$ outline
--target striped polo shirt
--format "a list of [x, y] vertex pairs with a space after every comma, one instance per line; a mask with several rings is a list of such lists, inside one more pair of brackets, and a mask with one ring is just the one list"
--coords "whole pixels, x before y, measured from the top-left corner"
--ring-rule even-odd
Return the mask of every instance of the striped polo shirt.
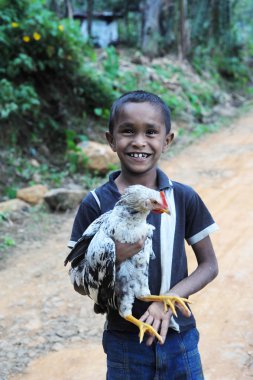
[[[155, 228], [153, 235], [153, 248], [155, 255], [155, 259], [150, 260], [149, 269], [149, 283], [150, 293], [154, 295], [163, 294], [167, 292], [174, 286], [183, 279], [188, 276], [187, 263], [187, 259], [185, 249], [185, 240], [190, 246], [200, 241], [218, 228], [207, 208], [199, 196], [191, 187], [171, 180], [159, 169], [157, 169], [157, 188], [164, 191], [171, 215], [150, 213], [146, 221], [156, 227]], [[98, 217], [102, 214], [112, 209], [121, 196], [114, 181], [121, 172], [118, 171], [113, 173], [109, 177], [109, 181], [88, 194], [83, 200], [79, 208], [74, 221], [71, 237], [68, 245], [71, 249], [82, 235], [88, 226]], [[138, 332], [137, 327], [126, 321], [114, 310], [109, 310], [107, 317], [107, 328], [112, 330], [129, 331]], [[189, 318], [184, 317], [178, 310], [178, 318], [172, 317], [170, 327], [178, 331], [183, 331], [195, 326], [195, 320], [193, 315]], [[133, 306], [133, 314], [136, 318], [140, 318], [150, 304], [136, 299]]]

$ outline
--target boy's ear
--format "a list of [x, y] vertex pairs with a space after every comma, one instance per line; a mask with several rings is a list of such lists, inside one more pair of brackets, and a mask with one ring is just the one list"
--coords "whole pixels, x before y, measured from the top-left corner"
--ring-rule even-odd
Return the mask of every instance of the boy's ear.
[[105, 132], [106, 138], [110, 146], [114, 153], [116, 150], [113, 136], [110, 132], [106, 132], [106, 134]]
[[169, 146], [172, 142], [174, 138], [174, 133], [168, 133], [165, 138], [164, 144], [162, 152], [166, 152]]

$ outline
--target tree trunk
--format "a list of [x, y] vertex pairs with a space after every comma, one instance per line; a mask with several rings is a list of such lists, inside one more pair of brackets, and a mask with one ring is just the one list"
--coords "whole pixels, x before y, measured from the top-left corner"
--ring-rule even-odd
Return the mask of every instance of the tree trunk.
[[212, 16], [211, 21], [211, 25], [212, 35], [217, 43], [219, 43], [220, 33], [220, 6], [220, 0], [212, 0], [211, 3], [211, 14]]
[[87, 31], [89, 38], [92, 38], [92, 25], [93, 11], [94, 1], [92, 0], [88, 0], [87, 3]]
[[123, 14], [126, 31], [127, 39], [129, 36], [129, 21], [128, 17], [129, 9], [129, 4], [126, 0], [123, 11]]
[[187, 27], [186, 23], [187, 13], [187, 0], [180, 0], [179, 19], [179, 32], [178, 51], [179, 59], [184, 60], [187, 54], [187, 45], [189, 44], [188, 39]]
[[148, 56], [152, 58], [159, 55], [159, 44], [161, 37], [160, 33], [159, 20], [160, 15], [163, 4], [163, 0], [145, 0], [142, 5], [142, 14], [143, 18], [142, 23], [142, 31], [141, 48], [143, 53]]
[[71, 0], [66, 0], [64, 1], [65, 3], [66, 15], [67, 17], [72, 19], [73, 17], [73, 11], [72, 7]]
[[55, 13], [60, 18], [64, 17], [65, 15], [65, 4], [56, 0], [50, 0], [48, 3], [48, 5], [49, 9]]

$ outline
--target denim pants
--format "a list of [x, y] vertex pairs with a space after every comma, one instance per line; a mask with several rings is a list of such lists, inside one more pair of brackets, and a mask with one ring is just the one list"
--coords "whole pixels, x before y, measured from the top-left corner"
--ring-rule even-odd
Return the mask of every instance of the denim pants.
[[197, 328], [192, 328], [188, 331], [179, 333], [173, 330], [169, 330], [165, 343], [161, 345], [155, 342], [150, 346], [146, 346], [145, 339], [140, 345], [138, 334], [105, 330], [103, 336], [103, 346], [104, 350], [107, 355], [107, 380], [204, 380], [198, 347], [199, 335]]

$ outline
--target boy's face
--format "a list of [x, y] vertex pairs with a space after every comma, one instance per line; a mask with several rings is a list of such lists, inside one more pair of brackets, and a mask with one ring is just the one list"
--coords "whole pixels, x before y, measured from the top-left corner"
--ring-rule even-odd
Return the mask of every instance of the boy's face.
[[113, 151], [117, 153], [121, 163], [122, 170], [126, 171], [133, 174], [144, 174], [155, 168], [162, 153], [167, 150], [168, 146], [174, 137], [172, 133], [166, 134], [166, 129], [163, 115], [159, 107], [148, 102], [138, 103], [130, 103], [124, 104], [119, 114], [114, 123], [114, 129], [112, 134], [108, 132], [106, 135], [108, 141]]

